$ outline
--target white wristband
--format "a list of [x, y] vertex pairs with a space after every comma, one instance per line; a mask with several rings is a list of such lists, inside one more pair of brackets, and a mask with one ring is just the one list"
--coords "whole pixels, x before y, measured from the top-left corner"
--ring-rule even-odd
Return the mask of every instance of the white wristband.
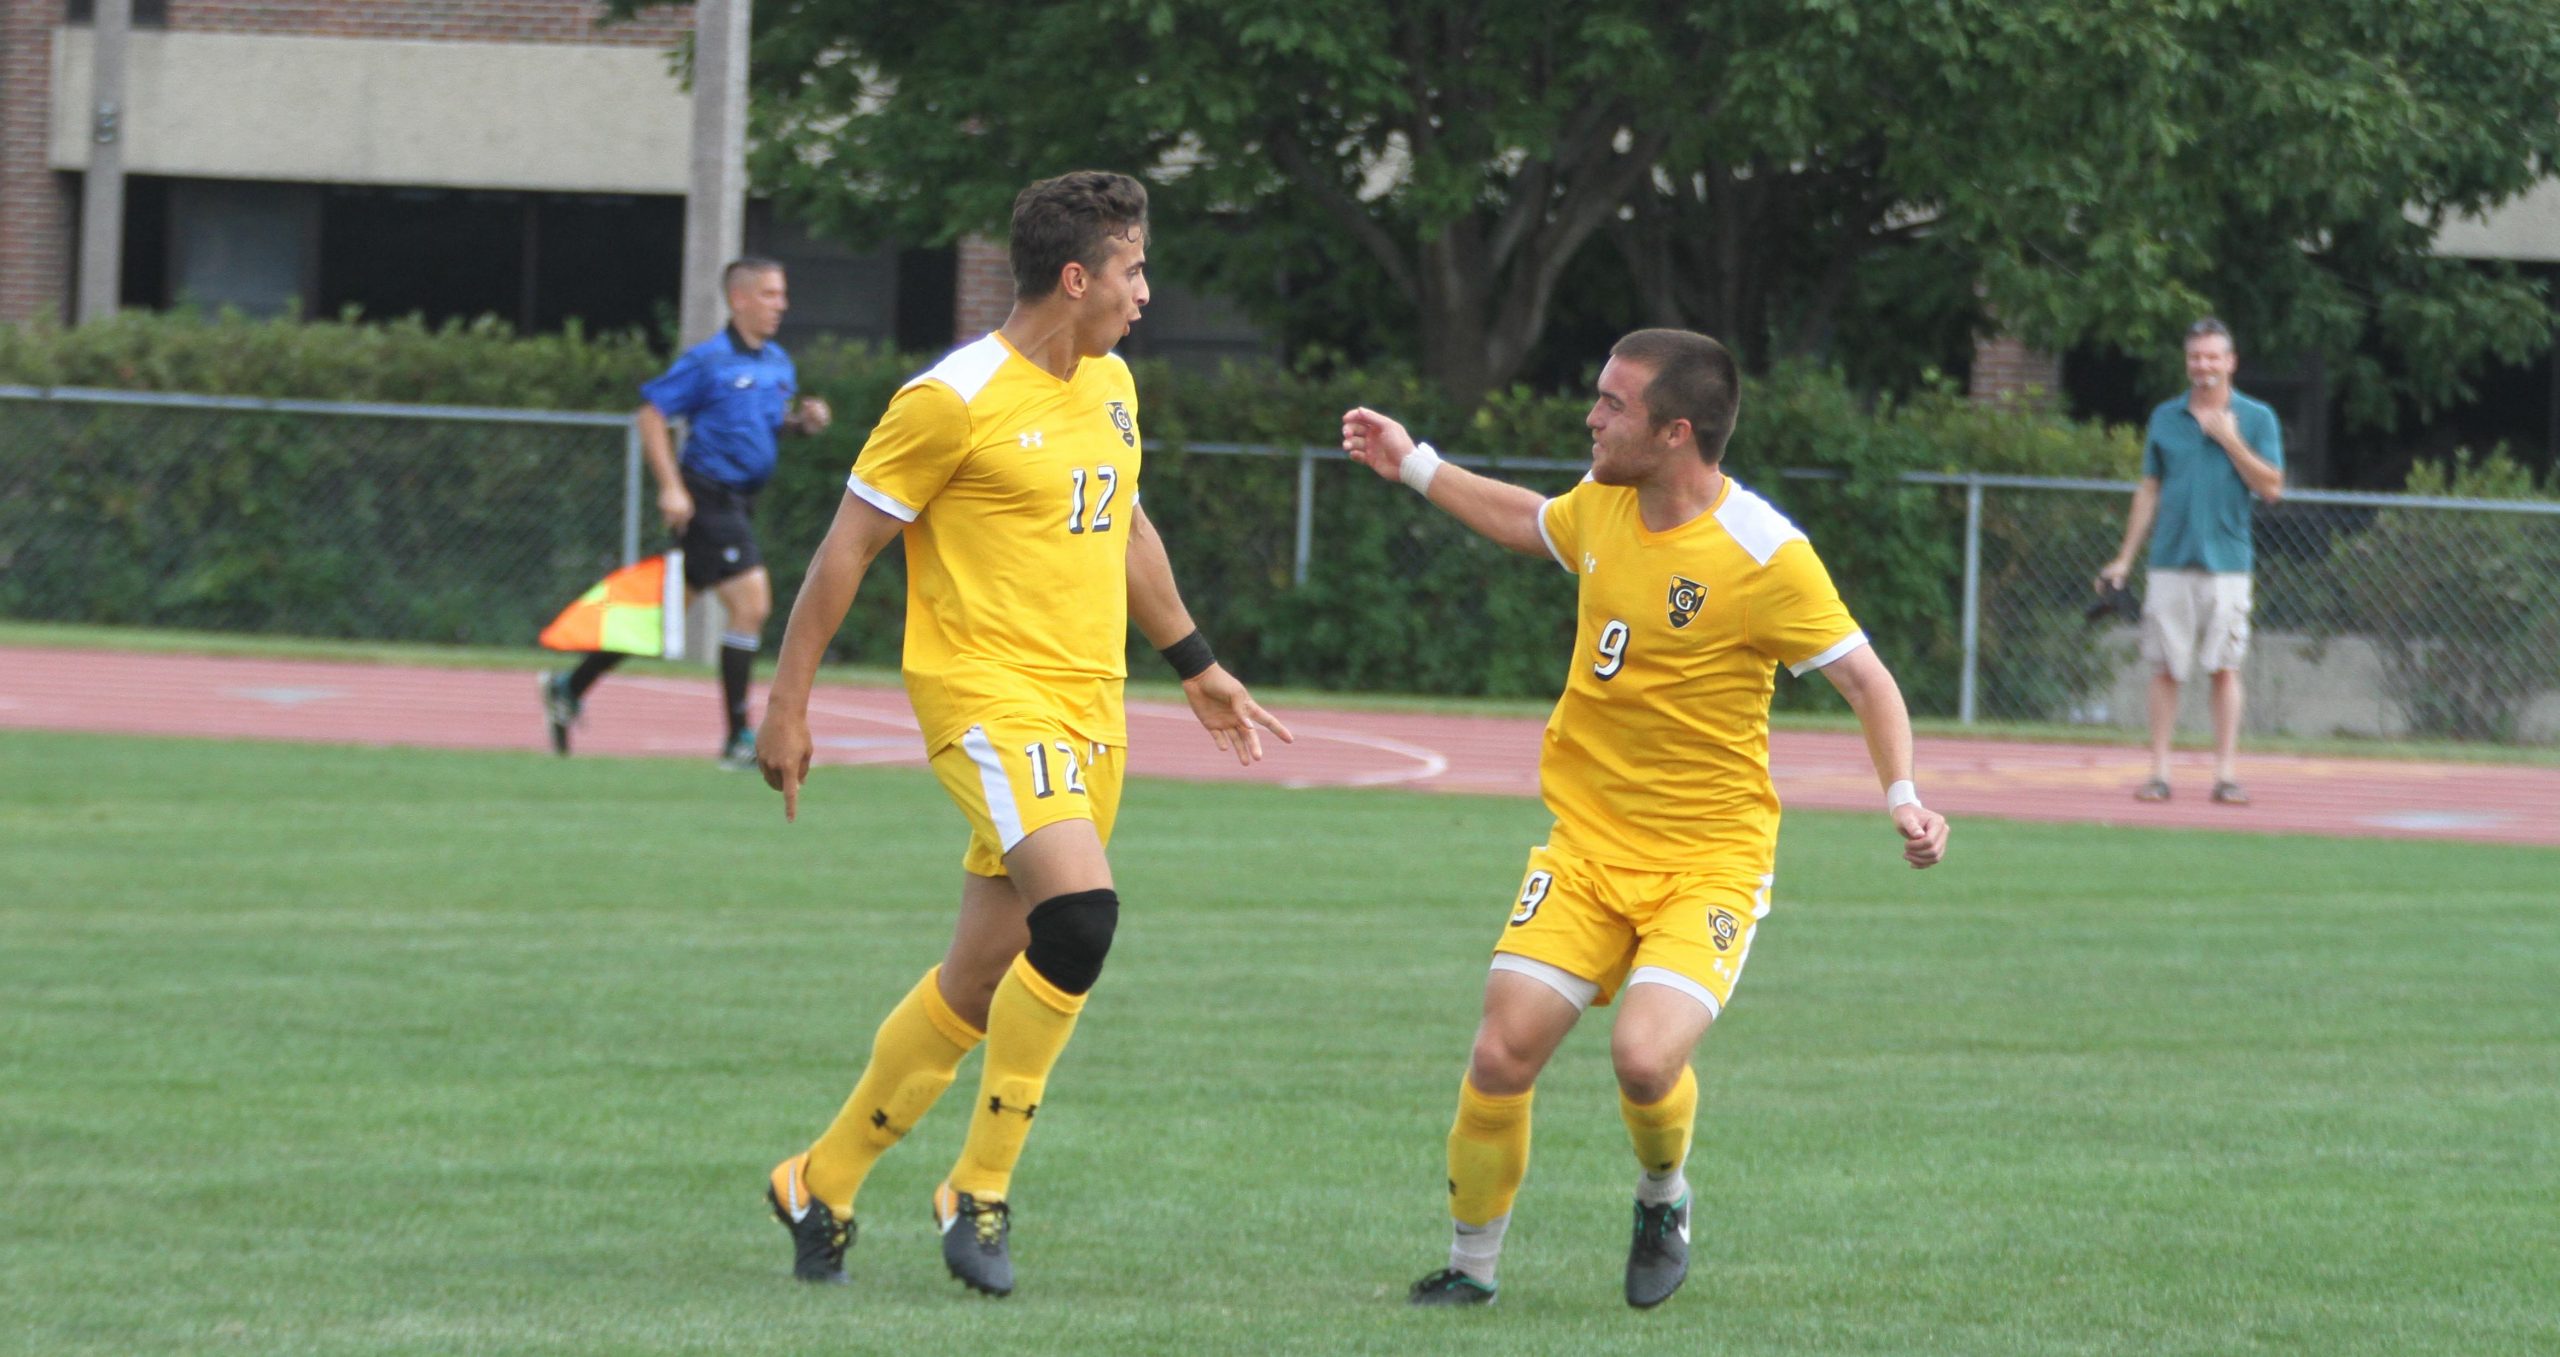
[[1427, 441], [1417, 441], [1412, 452], [1405, 457], [1399, 466], [1399, 477], [1404, 484], [1427, 498], [1429, 485], [1436, 475], [1443, 459]]
[[1904, 805], [1920, 805], [1920, 799], [1913, 781], [1908, 779], [1893, 782], [1886, 791], [1886, 809], [1889, 814]]

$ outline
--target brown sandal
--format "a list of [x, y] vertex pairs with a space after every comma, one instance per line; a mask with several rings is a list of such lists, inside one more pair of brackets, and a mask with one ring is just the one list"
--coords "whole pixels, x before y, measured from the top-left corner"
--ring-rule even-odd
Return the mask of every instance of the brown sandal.
[[2153, 778], [2141, 785], [2134, 794], [2135, 800], [2143, 802], [2165, 802], [2171, 799], [2171, 786], [2165, 779]]

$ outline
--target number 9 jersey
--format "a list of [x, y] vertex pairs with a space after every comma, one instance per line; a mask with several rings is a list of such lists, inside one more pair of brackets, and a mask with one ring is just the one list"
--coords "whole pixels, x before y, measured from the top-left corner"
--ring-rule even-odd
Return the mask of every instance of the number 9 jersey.
[[1767, 722], [1777, 664], [1804, 675], [1867, 643], [1804, 534], [1771, 504], [1727, 477], [1717, 504], [1686, 524], [1658, 534], [1643, 527], [1635, 489], [1585, 482], [1542, 506], [1538, 527], [1552, 555], [1579, 579], [1576, 652], [1566, 688], [1544, 731], [1540, 761], [1541, 793], [1557, 822], [1553, 844], [1605, 864], [1662, 871], [1730, 867], [1749, 876], [1773, 871], [1779, 805], [1767, 773]]
[[1063, 382], [1013, 350], [998, 332], [952, 352], [895, 394], [852, 468], [847, 491], [903, 522], [908, 591], [902, 670], [929, 752], [940, 751], [976, 724], [1016, 717], [1057, 723], [1087, 742], [1126, 747], [1122, 694], [1127, 638], [1127, 546], [1141, 463], [1134, 379], [1117, 354], [1083, 360]]

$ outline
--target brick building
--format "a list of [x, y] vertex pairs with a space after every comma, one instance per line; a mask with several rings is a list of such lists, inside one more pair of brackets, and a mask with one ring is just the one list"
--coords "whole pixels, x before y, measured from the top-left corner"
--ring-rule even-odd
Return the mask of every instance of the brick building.
[[[553, 330], [574, 319], [591, 330], [669, 322], [676, 306], [692, 106], [668, 56], [693, 26], [690, 6], [650, 8], [630, 22], [601, 25], [601, 6], [581, 0], [299, 0], [135, 0], [120, 129], [127, 183], [119, 300], [128, 307], [233, 306], [255, 314], [497, 316], [525, 330]], [[93, 56], [89, 0], [0, 0], [0, 322], [67, 317], [75, 293], [80, 177], [90, 160]], [[1000, 320], [1011, 297], [999, 243], [988, 267], [964, 268], [972, 248], [851, 250], [815, 240], [758, 201], [747, 206], [746, 246], [791, 266], [794, 300], [786, 341], [823, 332], [929, 350]], [[1163, 297], [1142, 345], [1177, 357], [1249, 351], [1258, 341], [1223, 307], [1177, 294]]]

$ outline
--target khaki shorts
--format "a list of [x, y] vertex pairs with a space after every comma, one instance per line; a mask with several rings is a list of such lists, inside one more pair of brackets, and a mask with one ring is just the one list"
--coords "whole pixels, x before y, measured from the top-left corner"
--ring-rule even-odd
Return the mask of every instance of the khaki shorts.
[[1661, 983], [1693, 996], [1716, 1015], [1728, 1004], [1751, 945], [1757, 921], [1767, 913], [1771, 876], [1737, 871], [1661, 872], [1634, 870], [1592, 862], [1544, 844], [1531, 851], [1522, 884], [1495, 952], [1494, 970], [1516, 970], [1548, 984], [1578, 1007], [1607, 1003], [1628, 983]]
[[2181, 569], [2154, 569], [2147, 572], [2141, 636], [2141, 655], [2150, 665], [2183, 684], [2197, 671], [2211, 673], [2239, 669], [2248, 649], [2253, 578], [2247, 573], [2218, 573]]
[[1077, 739], [1062, 724], [1017, 718], [972, 725], [961, 738], [930, 756], [930, 767], [973, 829], [962, 867], [972, 875], [1007, 876], [1003, 858], [1029, 833], [1068, 819], [1091, 820], [1101, 841], [1108, 846], [1121, 795], [1126, 750]]

